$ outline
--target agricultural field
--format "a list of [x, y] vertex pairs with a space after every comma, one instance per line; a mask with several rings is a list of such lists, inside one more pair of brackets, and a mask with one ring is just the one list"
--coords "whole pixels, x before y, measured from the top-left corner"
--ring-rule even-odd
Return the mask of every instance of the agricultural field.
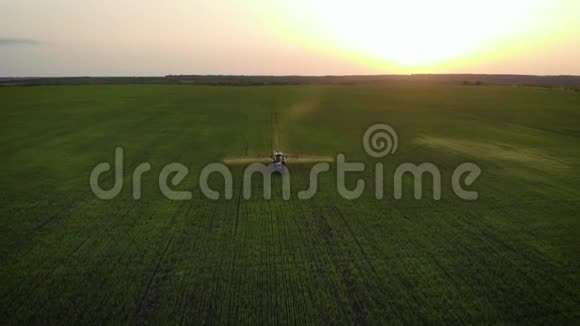
[[[395, 84], [379, 86], [270, 86], [256, 87], [153, 85], [112, 85], [0, 87], [0, 319], [3, 324], [36, 323], [180, 323], [206, 324], [479, 323], [579, 323], [580, 315], [580, 92], [555, 88]], [[300, 200], [296, 194], [309, 186], [310, 164], [294, 164], [288, 159], [292, 196], [284, 201], [280, 190], [281, 178], [275, 177], [272, 199], [262, 199], [259, 175], [254, 178], [252, 199], [242, 198], [243, 165], [233, 166], [233, 199], [223, 198], [224, 179], [212, 174], [209, 184], [223, 195], [218, 200], [207, 199], [199, 189], [200, 171], [209, 163], [222, 162], [224, 158], [270, 154], [275, 147], [286, 152], [331, 157], [343, 152], [348, 162], [364, 162], [366, 171], [349, 173], [346, 185], [353, 189], [358, 179], [366, 181], [362, 197], [347, 201], [337, 191], [337, 172], [333, 163], [330, 171], [321, 174], [317, 194], [310, 200]], [[433, 163], [441, 170], [441, 200], [432, 199], [433, 184], [426, 178], [421, 200], [413, 198], [413, 181], [405, 177], [402, 200], [393, 197], [393, 173], [398, 165], [405, 163]], [[124, 185], [119, 195], [109, 201], [96, 198], [89, 185], [89, 174], [99, 162], [113, 162], [117, 145], [124, 150]], [[398, 134], [397, 152], [382, 158], [369, 157], [361, 143], [366, 128], [379, 122], [392, 126]], [[159, 188], [160, 170], [173, 161], [187, 166], [189, 174], [171, 189], [192, 191], [192, 199], [176, 201], [164, 197]], [[451, 189], [453, 169], [465, 161], [479, 165], [482, 175], [468, 188], [479, 193], [478, 200], [462, 200]], [[142, 177], [142, 199], [133, 200], [132, 173], [144, 161], [153, 167]], [[384, 163], [384, 199], [376, 199], [374, 165]], [[101, 177], [103, 189], [113, 185], [113, 171]]]

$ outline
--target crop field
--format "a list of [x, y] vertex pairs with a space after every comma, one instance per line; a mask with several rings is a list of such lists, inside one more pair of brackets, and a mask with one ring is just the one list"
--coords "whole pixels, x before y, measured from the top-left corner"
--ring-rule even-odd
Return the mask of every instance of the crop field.
[[[578, 323], [580, 318], [580, 92], [555, 88], [394, 84], [383, 86], [272, 86], [254, 87], [154, 85], [113, 85], [0, 87], [0, 323], [136, 323], [194, 324], [493, 323]], [[290, 200], [283, 199], [280, 178], [273, 177], [274, 191], [271, 200], [262, 199], [260, 176], [253, 178], [251, 199], [242, 198], [244, 165], [233, 166], [233, 199], [223, 198], [224, 179], [213, 173], [208, 182], [222, 196], [216, 200], [206, 198], [199, 188], [200, 172], [209, 163], [222, 162], [227, 157], [246, 157], [271, 154], [272, 150], [331, 158], [342, 152], [348, 162], [364, 162], [366, 171], [347, 174], [347, 187], [353, 189], [358, 179], [366, 181], [362, 197], [348, 201], [337, 192], [336, 166], [321, 174], [316, 195], [303, 201], [296, 194], [308, 188], [311, 163], [294, 164], [288, 159], [292, 190]], [[422, 200], [413, 198], [413, 179], [404, 178], [402, 199], [393, 198], [393, 172], [401, 163], [434, 163], [441, 172], [441, 200], [432, 199], [433, 183], [425, 177]], [[89, 174], [101, 161], [113, 163], [116, 146], [124, 148], [123, 189], [111, 200], [98, 199], [90, 189]], [[361, 143], [366, 128], [378, 123], [390, 124], [398, 134], [397, 152], [382, 158], [369, 157]], [[175, 201], [162, 196], [159, 186], [160, 170], [173, 161], [187, 166], [189, 174], [171, 189], [192, 191], [192, 199]], [[478, 191], [478, 200], [460, 199], [452, 190], [452, 173], [459, 163], [472, 162], [481, 167], [481, 176], [468, 189]], [[142, 176], [142, 199], [133, 199], [132, 175], [137, 165], [148, 162], [152, 168]], [[376, 200], [375, 163], [384, 164], [384, 198]], [[113, 186], [113, 170], [101, 177], [103, 189]]]

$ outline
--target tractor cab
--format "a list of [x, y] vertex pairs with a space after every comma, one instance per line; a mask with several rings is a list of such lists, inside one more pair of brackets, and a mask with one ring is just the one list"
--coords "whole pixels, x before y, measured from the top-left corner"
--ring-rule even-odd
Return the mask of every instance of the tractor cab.
[[277, 151], [272, 154], [272, 163], [275, 165], [285, 165], [285, 155], [281, 152]]

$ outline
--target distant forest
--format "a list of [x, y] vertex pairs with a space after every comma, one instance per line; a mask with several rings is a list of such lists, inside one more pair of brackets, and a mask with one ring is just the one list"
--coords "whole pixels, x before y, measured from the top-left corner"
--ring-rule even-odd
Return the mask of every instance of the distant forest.
[[173, 84], [196, 85], [251, 86], [274, 85], [299, 85], [318, 84], [341, 85], [375, 85], [399, 83], [436, 84], [452, 84], [478, 86], [485, 85], [509, 85], [580, 88], [580, 76], [550, 76], [516, 75], [458, 74], [414, 74], [412, 75], [363, 75], [341, 76], [272, 76], [228, 75], [170, 75], [162, 77], [30, 77], [0, 78], [0, 86], [30, 86], [53, 85], [81, 85], [104, 84]]

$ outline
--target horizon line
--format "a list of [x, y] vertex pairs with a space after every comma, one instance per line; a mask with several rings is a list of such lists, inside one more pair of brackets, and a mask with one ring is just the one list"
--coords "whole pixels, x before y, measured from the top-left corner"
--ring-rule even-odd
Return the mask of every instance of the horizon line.
[[180, 77], [193, 77], [197, 76], [202, 77], [282, 77], [304, 77], [308, 78], [325, 77], [401, 77], [424, 76], [516, 76], [539, 77], [580, 77], [580, 75], [568, 74], [534, 74], [512, 73], [421, 73], [399, 74], [390, 74], [387, 73], [383, 74], [320, 74], [316, 75], [300, 74], [274, 74], [270, 75], [266, 74], [178, 74], [156, 75], [60, 75], [16, 76], [0, 76], [0, 79], [23, 79], [46, 78], [157, 78]]

